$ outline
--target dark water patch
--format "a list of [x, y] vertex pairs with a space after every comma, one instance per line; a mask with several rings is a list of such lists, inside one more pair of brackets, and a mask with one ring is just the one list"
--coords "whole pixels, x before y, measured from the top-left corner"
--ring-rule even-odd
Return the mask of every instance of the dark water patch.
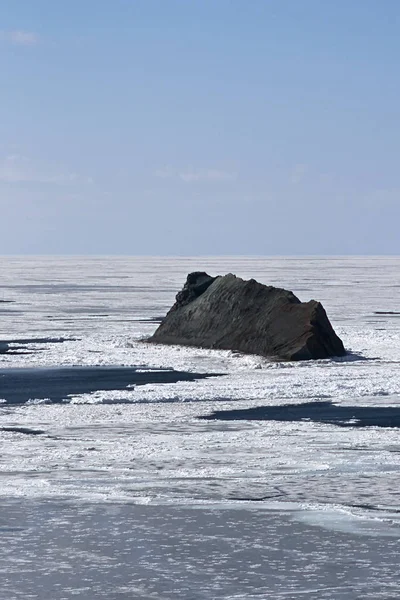
[[[388, 512], [388, 508], [386, 507], [382, 507], [374, 505], [370, 503], [351, 503], [342, 505], [351, 508], [356, 508], [364, 510], [371, 511], [386, 513]], [[390, 513], [394, 514], [398, 514], [400, 513], [400, 509], [398, 509], [391, 507], [390, 509]]]
[[79, 341], [79, 338], [50, 337], [41, 337], [43, 338], [37, 337], [39, 338], [21, 338], [5, 340], [0, 340], [0, 347], [2, 343], [7, 344], [24, 344], [22, 345], [31, 344], [40, 344], [59, 343], [63, 343], [67, 341]]
[[68, 324], [71, 323], [73, 324], [79, 322], [77, 321], [82, 322], [86, 320], [86, 317], [80, 318], [82, 317], [74, 317], [76, 318], [68, 317], [57, 317], [47, 316], [46, 318], [53, 321], [60, 322]]
[[68, 401], [71, 396], [94, 392], [100, 390], [124, 390], [138, 385], [172, 383], [180, 381], [192, 381], [209, 377], [216, 374], [197, 373], [178, 371], [171, 369], [155, 369], [139, 367], [86, 367], [79, 366], [75, 367], [35, 368], [13, 368], [0, 370], [0, 398], [9, 403], [18, 404], [25, 403], [31, 400], [46, 400], [53, 403]]
[[45, 433], [45, 431], [41, 430], [37, 430], [25, 427], [11, 426], [3, 426], [5, 427], [0, 427], [0, 430], [3, 431], [15, 433], [19, 433], [27, 435], [41, 435]]
[[104, 313], [86, 312], [88, 311], [84, 308], [80, 309], [77, 309], [69, 311], [63, 311], [68, 314], [71, 313], [79, 315], [84, 315], [84, 318], [93, 319], [93, 318], [104, 317], [110, 317], [110, 314]]
[[54, 338], [49, 337], [47, 338], [22, 338], [7, 340], [0, 340], [0, 354], [14, 355], [29, 354], [40, 352], [37, 348], [34, 352], [28, 347], [32, 344], [38, 345], [43, 344], [48, 344], [63, 343], [67, 341], [79, 341], [79, 338], [62, 338], [64, 337]]
[[162, 316], [158, 316], [156, 317], [140, 318], [134, 319], [130, 319], [130, 321], [140, 323], [156, 323], [154, 324], [161, 323], [164, 319], [166, 317]]
[[38, 351], [32, 352], [34, 351], [28, 351], [17, 349], [13, 349], [15, 350], [10, 350], [3, 354], [7, 354], [7, 356], [14, 355], [30, 355], [35, 354], [40, 351]]
[[[114, 316], [109, 315], [110, 319], [109, 320], [110, 323], [126, 323], [131, 322], [133, 323], [152, 324], [156, 325], [161, 323], [165, 317], [153, 318], [126, 318], [122, 315], [117, 319], [118, 315]], [[58, 320], [66, 322], [66, 319], [60, 319]], [[102, 315], [96, 315], [97, 317]]]
[[324, 402], [309, 402], [295, 405], [263, 406], [246, 409], [237, 409], [212, 412], [210, 415], [203, 415], [198, 418], [209, 420], [241, 420], [305, 422], [309, 421], [318, 423], [331, 424], [343, 427], [385, 427], [400, 428], [400, 407], [338, 406], [329, 401]]
[[280, 499], [281, 501], [281, 496], [282, 496], [281, 492], [277, 492], [277, 493], [268, 494], [260, 497], [242, 496], [229, 496], [228, 500], [238, 502], [264, 502], [269, 500], [273, 500]]

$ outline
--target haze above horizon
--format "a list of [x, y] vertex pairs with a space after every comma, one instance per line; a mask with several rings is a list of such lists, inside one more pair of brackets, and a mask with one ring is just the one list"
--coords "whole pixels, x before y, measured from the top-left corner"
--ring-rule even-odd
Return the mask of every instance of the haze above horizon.
[[400, 217], [400, 177], [398, 162], [400, 153], [399, 2], [395, 0], [338, 0], [329, 3], [316, 0], [112, 0], [68, 0], [21, 0], [12, 3], [0, 0], [0, 68], [2, 73], [0, 157], [0, 254], [163, 255], [369, 255], [400, 254], [398, 224]]

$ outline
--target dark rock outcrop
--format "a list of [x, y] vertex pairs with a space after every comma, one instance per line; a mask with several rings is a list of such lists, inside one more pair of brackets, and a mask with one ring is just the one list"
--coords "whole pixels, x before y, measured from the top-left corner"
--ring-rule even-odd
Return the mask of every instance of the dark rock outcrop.
[[260, 284], [253, 279], [246, 281], [231, 274], [217, 277], [212, 277], [203, 272], [196, 272], [188, 275], [184, 288], [176, 295], [176, 301], [154, 334], [148, 341], [154, 343], [183, 345], [219, 349], [228, 349], [245, 353], [261, 355], [276, 360], [298, 360], [319, 359], [346, 354], [343, 344], [334, 331], [323, 307], [320, 303], [312, 300], [304, 304], [290, 291]]

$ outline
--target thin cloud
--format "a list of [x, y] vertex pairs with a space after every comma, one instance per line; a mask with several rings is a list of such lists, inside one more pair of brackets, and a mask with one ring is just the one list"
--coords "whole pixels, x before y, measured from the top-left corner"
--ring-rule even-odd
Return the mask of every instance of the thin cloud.
[[170, 167], [165, 167], [154, 172], [156, 177], [166, 179], [174, 179], [182, 181], [189, 184], [204, 182], [231, 182], [237, 178], [237, 173], [215, 169], [197, 169], [191, 168], [183, 170], [174, 169]]
[[0, 40], [14, 45], [25, 46], [36, 46], [39, 42], [39, 36], [34, 32], [25, 31], [21, 30], [14, 30], [12, 31], [0, 31]]
[[210, 169], [203, 170], [190, 170], [179, 173], [180, 179], [187, 183], [192, 183], [206, 181], [224, 182], [231, 181], [236, 179], [236, 173], [229, 172], [220, 170]]
[[154, 176], [158, 178], [165, 179], [173, 178], [176, 177], [176, 172], [170, 167], [165, 167], [158, 169], [154, 172]]
[[0, 160], [0, 183], [15, 184], [29, 183], [66, 185], [71, 184], [94, 184], [92, 177], [83, 177], [73, 172], [68, 172], [60, 169], [52, 165], [32, 160], [27, 157], [17, 154], [11, 154]]

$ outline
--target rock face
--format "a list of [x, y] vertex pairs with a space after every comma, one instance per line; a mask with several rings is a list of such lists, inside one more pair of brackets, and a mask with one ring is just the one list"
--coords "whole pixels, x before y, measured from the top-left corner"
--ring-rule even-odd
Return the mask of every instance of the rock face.
[[203, 272], [196, 272], [188, 275], [184, 288], [176, 295], [176, 301], [154, 334], [148, 341], [154, 343], [183, 345], [219, 349], [228, 349], [250, 354], [256, 354], [276, 360], [298, 360], [319, 359], [346, 354], [343, 344], [334, 331], [323, 307], [320, 303], [312, 300], [304, 304], [290, 291], [260, 284], [253, 279], [246, 281], [231, 274], [217, 277], [212, 277]]

